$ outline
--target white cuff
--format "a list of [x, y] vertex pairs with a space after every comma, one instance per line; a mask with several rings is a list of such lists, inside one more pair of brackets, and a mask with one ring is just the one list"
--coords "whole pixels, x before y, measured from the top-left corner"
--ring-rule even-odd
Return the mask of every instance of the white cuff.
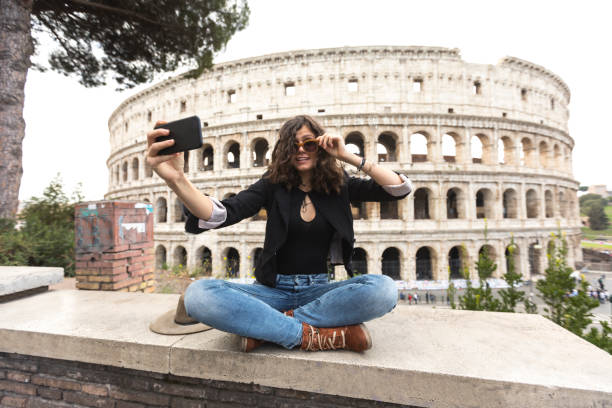
[[207, 220], [198, 219], [198, 227], [202, 229], [212, 229], [222, 224], [226, 221], [227, 215], [227, 210], [220, 201], [213, 197], [207, 197], [213, 202], [213, 208], [211, 217]]
[[403, 180], [403, 184], [382, 186], [385, 191], [389, 194], [395, 197], [400, 196], [406, 195], [413, 191], [413, 187], [411, 181], [403, 174], [399, 174], [400, 178]]

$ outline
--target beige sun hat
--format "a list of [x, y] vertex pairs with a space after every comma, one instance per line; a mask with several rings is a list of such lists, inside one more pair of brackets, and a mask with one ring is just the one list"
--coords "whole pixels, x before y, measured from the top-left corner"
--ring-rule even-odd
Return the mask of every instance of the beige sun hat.
[[151, 322], [149, 326], [150, 330], [156, 333], [166, 335], [181, 335], [195, 333], [203, 331], [210, 330], [212, 327], [201, 323], [190, 317], [187, 313], [184, 303], [184, 294], [180, 296], [176, 309], [168, 311]]

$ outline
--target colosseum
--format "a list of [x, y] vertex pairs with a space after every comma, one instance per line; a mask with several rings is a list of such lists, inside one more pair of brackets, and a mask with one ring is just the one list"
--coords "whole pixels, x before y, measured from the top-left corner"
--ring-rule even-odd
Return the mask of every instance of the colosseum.
[[[397, 203], [354, 203], [353, 211], [356, 239], [353, 268], [362, 273], [382, 273], [403, 281], [444, 281], [461, 277], [462, 264], [469, 266], [472, 279], [476, 277], [474, 263], [485, 245], [498, 264], [496, 278], [506, 273], [510, 242], [515, 240], [515, 264], [526, 280], [544, 273], [551, 233], [561, 230], [569, 243], [568, 264], [581, 261], [577, 181], [573, 179], [571, 155], [574, 143], [568, 132], [570, 90], [556, 74], [536, 64], [513, 57], [505, 57], [494, 66], [463, 62], [458, 49], [432, 47], [391, 47], [379, 46], [303, 50], [279, 53], [218, 64], [195, 80], [177, 76], [155, 85], [125, 100], [109, 118], [111, 152], [107, 162], [110, 186], [105, 199], [146, 201], [154, 204], [156, 264], [202, 267], [215, 275], [250, 277], [263, 245], [266, 210], [234, 226], [197, 235], [185, 234], [181, 206], [175, 195], [145, 163], [146, 132], [159, 120], [173, 120], [193, 115], [201, 117], [204, 146], [185, 156], [184, 169], [191, 181], [205, 193], [223, 199], [254, 183], [264, 173], [281, 124], [296, 114], [312, 114], [329, 132], [344, 136], [348, 148], [367, 159], [407, 175], [413, 181], [413, 194]], [[342, 278], [343, 268], [336, 267], [336, 275]]]

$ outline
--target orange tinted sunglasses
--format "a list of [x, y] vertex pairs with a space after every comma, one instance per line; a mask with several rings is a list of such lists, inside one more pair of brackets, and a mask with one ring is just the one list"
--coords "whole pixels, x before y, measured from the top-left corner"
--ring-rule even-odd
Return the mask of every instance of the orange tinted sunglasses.
[[312, 139], [308, 139], [301, 142], [297, 142], [294, 144], [296, 153], [298, 151], [301, 146], [306, 152], [307, 152], [311, 153], [317, 151], [318, 147], [318, 143], [316, 139], [314, 138], [310, 138]]

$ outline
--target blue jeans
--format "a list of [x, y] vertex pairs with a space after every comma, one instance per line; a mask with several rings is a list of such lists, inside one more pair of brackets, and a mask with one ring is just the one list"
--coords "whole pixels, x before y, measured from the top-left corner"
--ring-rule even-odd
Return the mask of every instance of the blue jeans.
[[[302, 333], [302, 322], [318, 327], [333, 327], [357, 324], [383, 316], [394, 308], [397, 302], [397, 287], [392, 279], [383, 275], [362, 275], [343, 281], [328, 283], [327, 274], [316, 275], [277, 275], [276, 287], [272, 288], [258, 283], [250, 284], [234, 283], [222, 280], [198, 280], [190, 285], [185, 294], [185, 307], [191, 317], [214, 328], [239, 335], [272, 342], [289, 349], [301, 345]], [[294, 309], [294, 318], [286, 316], [281, 312]]]

